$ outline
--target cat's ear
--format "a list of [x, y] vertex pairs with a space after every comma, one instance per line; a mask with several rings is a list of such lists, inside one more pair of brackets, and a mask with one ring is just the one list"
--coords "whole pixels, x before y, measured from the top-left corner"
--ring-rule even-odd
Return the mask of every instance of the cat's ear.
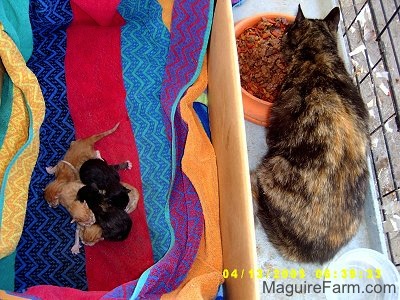
[[300, 3], [298, 6], [298, 10], [295, 20], [295, 22], [299, 22], [305, 19], [303, 12], [301, 8]]
[[89, 185], [92, 187], [92, 188], [98, 191], [99, 190], [97, 184], [93, 182]]
[[338, 24], [340, 19], [340, 11], [339, 7], [334, 7], [330, 12], [325, 18], [324, 20], [327, 24], [329, 28], [332, 32], [337, 32], [338, 28]]

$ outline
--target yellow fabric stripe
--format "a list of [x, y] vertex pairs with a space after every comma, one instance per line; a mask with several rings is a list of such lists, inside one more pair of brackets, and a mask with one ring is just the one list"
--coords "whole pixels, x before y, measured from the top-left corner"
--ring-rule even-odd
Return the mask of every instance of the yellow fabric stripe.
[[162, 8], [162, 18], [163, 22], [169, 31], [170, 31], [171, 24], [172, 12], [174, 1], [175, 0], [158, 0], [158, 1]]
[[30, 298], [21, 297], [13, 295], [8, 294], [6, 291], [2, 290], [0, 290], [0, 299], [3, 300], [26, 300]]
[[29, 118], [28, 113], [25, 107], [23, 96], [20, 89], [13, 89], [13, 97], [12, 110], [10, 120], [2, 147], [0, 150], [0, 186], [2, 185], [3, 177], [6, 169], [8, 165], [19, 149], [26, 143], [28, 138]]
[[[22, 233], [26, 210], [29, 185], [33, 169], [37, 160], [39, 149], [39, 130], [44, 118], [45, 110], [44, 100], [36, 77], [27, 67], [23, 58], [20, 52], [10, 37], [4, 31], [0, 23], [0, 55], [6, 70], [12, 81], [14, 86], [14, 90], [19, 90], [23, 96], [26, 111], [28, 115], [27, 121], [29, 125], [30, 123], [28, 140], [17, 153], [17, 155], [8, 166], [2, 184], [2, 189], [4, 192], [4, 202], [2, 220], [0, 227], [0, 259], [10, 254], [15, 250]], [[21, 130], [22, 125], [18, 125], [15, 130]]]

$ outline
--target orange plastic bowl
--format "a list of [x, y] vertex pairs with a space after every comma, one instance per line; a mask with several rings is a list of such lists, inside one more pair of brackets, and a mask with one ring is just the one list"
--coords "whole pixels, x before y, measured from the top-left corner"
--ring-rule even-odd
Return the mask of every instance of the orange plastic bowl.
[[[269, 113], [273, 103], [257, 98], [248, 92], [243, 88], [241, 88], [245, 119], [256, 124], [264, 126], [269, 126]], [[294, 21], [295, 17], [291, 15], [284, 14], [278, 13], [262, 13], [244, 19], [238, 22], [235, 26], [235, 34], [236, 38], [247, 29], [255, 25], [260, 21], [262, 17], [266, 17], [267, 19], [282, 18], [286, 18], [289, 24]]]

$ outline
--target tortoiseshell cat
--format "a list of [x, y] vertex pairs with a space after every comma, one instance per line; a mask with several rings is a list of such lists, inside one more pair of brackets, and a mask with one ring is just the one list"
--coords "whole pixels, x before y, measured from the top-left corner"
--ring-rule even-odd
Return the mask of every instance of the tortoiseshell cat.
[[339, 8], [335, 8], [322, 20], [305, 18], [300, 6], [295, 21], [288, 29], [282, 41], [282, 48], [288, 64], [288, 72], [279, 97], [273, 105], [267, 137], [268, 152], [252, 175], [252, 190], [258, 217], [270, 240], [286, 259], [302, 262], [324, 262], [332, 258], [355, 234], [362, 218], [368, 173], [367, 160], [367, 150], [369, 143], [367, 110], [343, 63], [338, 54], [337, 43], [337, 32], [340, 15]]

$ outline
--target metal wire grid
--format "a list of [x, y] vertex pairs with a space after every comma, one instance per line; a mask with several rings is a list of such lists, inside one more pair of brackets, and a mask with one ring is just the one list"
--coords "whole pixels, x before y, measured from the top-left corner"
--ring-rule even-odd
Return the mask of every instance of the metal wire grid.
[[400, 0], [338, 0], [342, 14], [342, 30], [345, 43], [351, 56], [355, 77], [355, 81], [363, 98], [366, 103], [370, 113], [371, 154], [373, 162], [375, 184], [378, 196], [378, 200], [382, 208], [381, 213], [386, 234], [386, 239], [391, 259], [400, 272], [400, 231], [396, 230], [397, 217], [400, 212], [400, 118], [399, 114], [400, 100], [400, 60], [399, 56], [400, 42]]

